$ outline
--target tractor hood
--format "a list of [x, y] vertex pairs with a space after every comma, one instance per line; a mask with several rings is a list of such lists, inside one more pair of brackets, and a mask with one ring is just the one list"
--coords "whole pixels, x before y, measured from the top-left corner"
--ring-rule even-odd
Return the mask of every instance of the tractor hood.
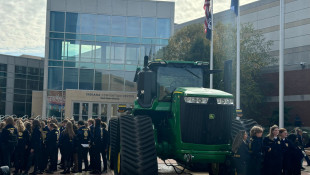
[[196, 97], [194, 96], [205, 97], [224, 97], [233, 98], [233, 95], [229, 93], [222, 91], [214, 89], [205, 88], [189, 87], [178, 87], [174, 92], [174, 94], [183, 94], [185, 96], [191, 96]]

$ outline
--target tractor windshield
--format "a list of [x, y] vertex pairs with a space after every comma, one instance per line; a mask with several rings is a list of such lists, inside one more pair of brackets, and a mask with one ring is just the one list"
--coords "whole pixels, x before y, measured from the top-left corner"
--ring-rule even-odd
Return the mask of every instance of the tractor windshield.
[[190, 67], [186, 68], [182, 67], [172, 67], [168, 66], [166, 67], [159, 67], [157, 71], [157, 82], [159, 98], [160, 101], [167, 101], [171, 100], [171, 95], [174, 90], [178, 87], [203, 87], [203, 72], [201, 68], [194, 68]]

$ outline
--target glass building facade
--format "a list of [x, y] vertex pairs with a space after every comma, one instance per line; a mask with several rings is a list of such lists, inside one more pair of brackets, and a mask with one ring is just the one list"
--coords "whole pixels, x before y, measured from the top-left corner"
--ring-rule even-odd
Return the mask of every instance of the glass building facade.
[[0, 64], [0, 115], [5, 115], [6, 96], [6, 92], [7, 76], [7, 64]]
[[82, 13], [51, 10], [49, 16], [48, 51], [46, 55], [48, 59], [47, 98], [47, 116], [56, 116], [60, 117], [63, 113], [65, 102], [65, 91], [68, 89], [108, 91], [123, 92], [136, 92], [136, 83], [133, 81], [135, 73], [137, 67], [143, 65], [143, 59], [145, 55], [149, 55], [153, 58], [161, 58], [161, 49], [168, 44], [168, 40], [171, 35], [173, 20], [170, 18], [114, 15], [94, 13]]

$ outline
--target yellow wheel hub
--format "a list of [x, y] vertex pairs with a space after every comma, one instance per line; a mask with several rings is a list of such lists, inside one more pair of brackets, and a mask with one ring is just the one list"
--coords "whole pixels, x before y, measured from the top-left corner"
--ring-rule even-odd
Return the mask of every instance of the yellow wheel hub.
[[120, 172], [120, 151], [118, 154], [117, 164], [117, 168], [119, 174]]

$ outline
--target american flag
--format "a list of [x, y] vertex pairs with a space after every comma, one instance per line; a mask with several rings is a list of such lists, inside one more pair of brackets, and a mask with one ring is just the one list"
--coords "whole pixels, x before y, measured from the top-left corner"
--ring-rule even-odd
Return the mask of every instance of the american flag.
[[211, 34], [212, 30], [211, 32], [212, 26], [211, 16], [210, 9], [210, 0], [205, 0], [204, 5], [203, 7], [205, 11], [205, 15], [206, 17], [204, 23], [205, 34], [206, 33], [207, 33], [206, 38], [210, 40], [211, 40]]

